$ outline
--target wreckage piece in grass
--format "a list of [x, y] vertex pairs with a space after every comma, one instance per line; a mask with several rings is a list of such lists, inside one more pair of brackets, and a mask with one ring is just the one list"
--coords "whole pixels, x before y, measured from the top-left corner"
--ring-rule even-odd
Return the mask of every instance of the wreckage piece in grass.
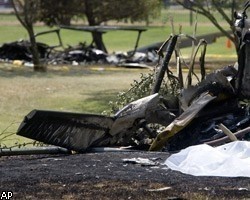
[[[60, 29], [55, 29], [53, 30], [45, 31], [37, 33], [35, 36], [36, 37], [47, 34], [56, 33], [58, 38], [58, 44], [54, 45], [49, 45], [44, 43], [38, 42], [36, 43], [38, 48], [39, 58], [45, 62], [49, 64], [63, 64], [67, 63], [71, 64], [74, 61], [79, 63], [82, 62], [107, 62], [106, 60], [107, 54], [100, 50], [96, 49], [91, 46], [84, 44], [86, 43], [81, 43], [73, 47], [69, 47], [65, 49], [55, 49], [58, 48], [62, 48], [63, 44], [60, 33]], [[4, 43], [0, 48], [0, 59], [10, 61], [17, 60], [21, 60], [25, 62], [32, 62], [31, 45], [30, 41], [26, 40], [19, 40], [21, 41], [16, 41], [8, 43]]]
[[[89, 47], [85, 46], [85, 44], [80, 44], [74, 47], [70, 47], [64, 50], [58, 51], [53, 51], [54, 46], [49, 46], [44, 43], [37, 43], [39, 55], [40, 59], [49, 64], [52, 63], [62, 64], [63, 63], [72, 63], [73, 61], [78, 62], [102, 62], [106, 63], [107, 54], [99, 50]], [[17, 60], [21, 60], [25, 62], [31, 62], [32, 60], [31, 49], [30, 51], [31, 45], [29, 41], [18, 41], [14, 42], [8, 43], [3, 44], [0, 48], [0, 59], [10, 61]]]
[[139, 140], [137, 129], [143, 128], [146, 130], [149, 138], [154, 137], [153, 132], [147, 127], [147, 123], [156, 123], [166, 125], [170, 123], [175, 117], [172, 113], [167, 110], [163, 105], [158, 94], [156, 94], [140, 99], [129, 104], [118, 112], [112, 117], [101, 115], [63, 112], [51, 111], [33, 110], [25, 117], [16, 134], [42, 142], [62, 147], [79, 152], [84, 152], [92, 147], [109, 146], [136, 145], [135, 140]]
[[98, 115], [88, 114], [72, 113], [52, 111], [38, 110], [33, 110], [25, 117], [18, 130], [16, 134], [38, 141], [66, 148], [70, 150], [81, 151], [92, 145], [100, 140], [99, 145], [106, 144], [107, 146], [108, 142], [109, 135], [108, 133], [114, 121], [113, 117], [109, 117]]
[[[22, 40], [24, 41], [19, 41], [8, 43], [3, 44], [0, 48], [0, 59], [5, 60], [20, 60], [29, 62], [32, 61], [32, 57], [30, 47], [31, 49], [31, 45], [29, 41], [28, 41]], [[39, 55], [40, 58], [43, 59], [47, 57], [47, 53], [48, 45], [47, 45], [43, 43], [37, 43], [37, 44]]]
[[[16, 41], [8, 43], [4, 43], [0, 48], [0, 59], [11, 61], [16, 60], [20, 60], [28, 62], [32, 61], [31, 46], [31, 45], [30, 41], [26, 40], [19, 40], [21, 41]], [[35, 34], [35, 37], [46, 34], [55, 33], [57, 34], [59, 43], [58, 45], [50, 46], [44, 43], [38, 42], [36, 43], [38, 48], [39, 58], [43, 60], [48, 58], [52, 50], [57, 47], [61, 47], [63, 46], [60, 34], [60, 29], [55, 29], [53, 30], [45, 31]]]

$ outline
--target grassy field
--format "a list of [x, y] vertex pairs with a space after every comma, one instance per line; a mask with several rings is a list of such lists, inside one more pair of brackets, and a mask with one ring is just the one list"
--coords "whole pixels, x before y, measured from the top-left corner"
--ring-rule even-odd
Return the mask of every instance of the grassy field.
[[[33, 109], [43, 109], [67, 111], [79, 112], [100, 113], [105, 110], [109, 109], [108, 102], [114, 99], [117, 93], [123, 90], [127, 90], [134, 79], [138, 79], [143, 70], [129, 70], [113, 68], [98, 66], [96, 69], [83, 67], [69, 67], [69, 66], [49, 68], [49, 72], [45, 74], [39, 74], [33, 73], [31, 69], [0, 63], [0, 137], [0, 145], [3, 137], [8, 133], [14, 133], [25, 115]], [[194, 28], [188, 24], [189, 11], [169, 10], [162, 10], [162, 14], [158, 19], [154, 19], [146, 31], [142, 35], [139, 46], [147, 45], [156, 42], [163, 41], [168, 38], [172, 31], [170, 19], [173, 18], [175, 28], [177, 32], [180, 25], [183, 33], [192, 34]], [[0, 32], [2, 36], [0, 39], [0, 44], [28, 38], [26, 31], [21, 26], [13, 15], [0, 14]], [[104, 34], [104, 40], [109, 52], [118, 51], [127, 51], [132, 50], [138, 33], [127, 31], [115, 31]], [[207, 56], [211, 59], [235, 59], [235, 53], [233, 48], [226, 48], [226, 38], [220, 38], [213, 44], [208, 46]], [[68, 45], [75, 45], [81, 42], [91, 43], [91, 37], [90, 33], [66, 30], [60, 30], [65, 48]], [[198, 24], [197, 35], [215, 32], [219, 32], [203, 17], [198, 15]], [[39, 37], [38, 41], [44, 42], [51, 45], [55, 45], [58, 41], [55, 34]], [[39, 32], [50, 29], [40, 24], [36, 24], [35, 31]], [[13, 138], [18, 139], [14, 136], [4, 143], [11, 146], [17, 140], [12, 140]], [[191, 52], [190, 48], [182, 49], [182, 54], [189, 56]], [[146, 24], [140, 23], [135, 25], [143, 26]], [[113, 21], [108, 24], [114, 24]], [[4, 130], [9, 126], [7, 131]]]
[[[56, 67], [50, 68], [49, 73], [35, 74], [30, 70], [22, 67], [18, 68], [9, 65], [0, 68], [0, 103], [0, 133], [4, 131], [9, 125], [7, 132], [12, 133], [16, 131], [18, 126], [23, 119], [24, 116], [34, 109], [52, 110], [91, 113], [101, 113], [105, 110], [110, 110], [109, 101], [114, 100], [119, 91], [127, 90], [132, 82], [140, 77], [140, 73], [146, 72], [143, 70], [131, 70], [111, 68], [92, 67], [85, 68], [79, 67]], [[8, 141], [7, 144], [12, 145], [14, 141]], [[0, 135], [0, 144], [1, 142], [1, 138], [7, 133]]]

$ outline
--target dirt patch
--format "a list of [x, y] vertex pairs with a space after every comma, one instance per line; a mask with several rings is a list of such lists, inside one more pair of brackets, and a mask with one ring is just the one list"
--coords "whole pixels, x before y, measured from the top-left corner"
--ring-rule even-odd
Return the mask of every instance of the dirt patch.
[[[69, 155], [58, 155], [54, 156], [50, 155], [5, 157], [0, 158], [1, 165], [0, 166], [1, 176], [0, 183], [1, 187], [0, 192], [5, 191], [13, 191], [13, 199], [94, 199], [133, 199], [230, 199], [242, 199], [250, 198], [250, 187], [249, 178], [232, 178], [210, 177], [196, 177], [184, 174], [168, 169], [162, 164], [169, 155], [168, 153], [158, 152], [106, 152], [104, 153], [93, 153]], [[122, 162], [126, 158], [158, 158], [159, 165], [155, 166], [145, 166]], [[155, 189], [165, 188], [161, 191], [154, 190]]]

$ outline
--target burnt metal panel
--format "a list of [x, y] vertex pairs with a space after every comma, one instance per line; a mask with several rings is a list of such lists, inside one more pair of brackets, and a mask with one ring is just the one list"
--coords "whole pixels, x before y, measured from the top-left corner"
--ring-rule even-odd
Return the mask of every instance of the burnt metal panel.
[[42, 142], [66, 148], [70, 150], [80, 151], [84, 151], [92, 145], [97, 146], [107, 145], [109, 142], [109, 131], [113, 123], [113, 118], [101, 115], [87, 114], [64, 112], [51, 111], [39, 110], [33, 110], [25, 117], [22, 123], [21, 123], [17, 132], [17, 135], [23, 136], [32, 139]]

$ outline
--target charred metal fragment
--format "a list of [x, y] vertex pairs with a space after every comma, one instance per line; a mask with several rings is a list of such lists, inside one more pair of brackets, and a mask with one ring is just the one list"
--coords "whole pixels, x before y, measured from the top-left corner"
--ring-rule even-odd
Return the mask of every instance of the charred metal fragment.
[[198, 113], [208, 104], [213, 101], [216, 97], [212, 96], [209, 93], [205, 92], [207, 93], [202, 93], [197, 99], [193, 101], [191, 105], [178, 117], [170, 124], [160, 133], [157, 136], [152, 144], [150, 148], [151, 151], [156, 151], [160, 150], [165, 146], [167, 141], [172, 137], [182, 130], [191, 123]]
[[217, 101], [225, 101], [228, 99], [233, 98], [236, 96], [235, 85], [234, 87], [234, 82], [237, 72], [233, 67], [229, 66], [221, 70], [212, 73], [207, 75], [205, 79], [196, 85], [195, 86], [191, 86], [186, 89], [182, 90], [182, 91], [179, 97], [181, 105], [181, 108], [185, 111], [187, 108], [195, 98], [197, 98], [200, 94], [204, 92], [208, 92], [214, 96], [217, 96]]
[[[30, 51], [31, 45], [29, 41], [18, 41], [16, 42], [6, 43], [1, 46], [0, 49], [0, 59], [7, 60], [19, 60], [30, 61], [32, 60], [31, 49]], [[42, 59], [46, 58], [48, 45], [41, 43], [37, 43], [38, 50], [39, 54], [39, 57]]]
[[[238, 105], [236, 101], [228, 103], [213, 104], [212, 103], [203, 109], [201, 113], [196, 117], [194, 119], [190, 124], [171, 138], [169, 140], [166, 144], [166, 148], [170, 151], [174, 151], [183, 149], [189, 146], [205, 143], [210, 143], [210, 141], [214, 141], [219, 139], [225, 137], [225, 134], [219, 129], [218, 125], [221, 123], [225, 124], [232, 132], [237, 132], [238, 128], [236, 126], [238, 122], [242, 120], [243, 116], [246, 114], [246, 110]], [[231, 141], [229, 140], [224, 140], [224, 143]], [[212, 108], [213, 112], [209, 112]], [[250, 125], [249, 122], [248, 126]]]
[[33, 110], [27, 115], [21, 124], [17, 132], [17, 134], [28, 138], [43, 142], [47, 144], [50, 144], [66, 148], [70, 150], [80, 151], [85, 151], [88, 147], [93, 146], [100, 146], [109, 144], [109, 131], [112, 126], [114, 120], [110, 117], [100, 115], [86, 114], [75, 113], [61, 112], [51, 111]]

